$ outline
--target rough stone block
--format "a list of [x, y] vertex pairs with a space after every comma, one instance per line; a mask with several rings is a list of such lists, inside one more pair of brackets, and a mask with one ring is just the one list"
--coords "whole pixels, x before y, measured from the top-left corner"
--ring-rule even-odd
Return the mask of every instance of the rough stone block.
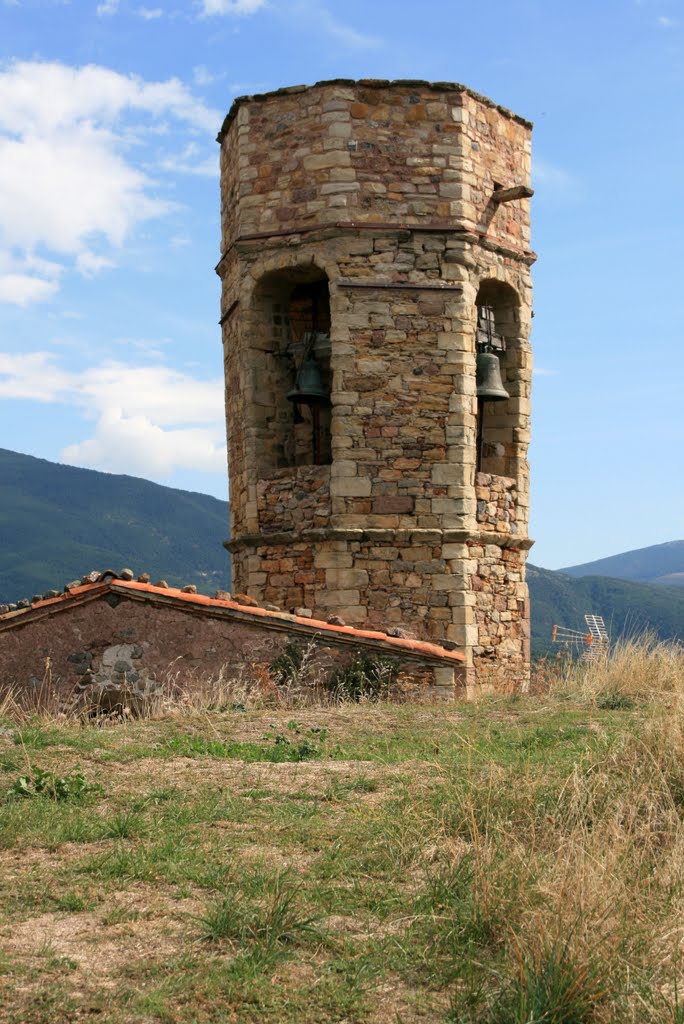
[[335, 498], [352, 497], [366, 497], [371, 495], [372, 481], [367, 477], [360, 477], [341, 477], [331, 481], [331, 493]]
[[346, 150], [333, 150], [329, 152], [321, 154], [311, 154], [304, 157], [302, 162], [303, 166], [306, 171], [313, 171], [337, 167], [346, 167], [350, 166], [351, 160], [350, 153]]
[[330, 569], [346, 569], [353, 567], [353, 557], [350, 551], [345, 549], [341, 550], [324, 550], [314, 552], [314, 564], [317, 568]]
[[353, 588], [362, 588], [368, 586], [369, 579], [369, 575], [366, 570], [353, 568], [328, 568], [326, 571], [326, 586], [340, 590], [349, 590]]
[[413, 496], [388, 495], [375, 497], [372, 502], [372, 511], [374, 515], [411, 514], [414, 508], [414, 500]]

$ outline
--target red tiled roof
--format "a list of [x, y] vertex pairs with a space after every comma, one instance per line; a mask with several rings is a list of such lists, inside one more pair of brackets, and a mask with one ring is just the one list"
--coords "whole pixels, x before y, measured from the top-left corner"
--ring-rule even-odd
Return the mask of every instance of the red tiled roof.
[[129, 596], [139, 595], [138, 599], [153, 598], [169, 604], [191, 605], [197, 611], [227, 611], [245, 621], [284, 628], [288, 623], [299, 630], [340, 639], [376, 641], [411, 655], [462, 662], [466, 659], [463, 654], [426, 641], [390, 636], [383, 632], [333, 624], [320, 620], [244, 604], [230, 599], [211, 598], [202, 594], [185, 592], [171, 587], [160, 587], [147, 583], [113, 577], [73, 588], [61, 595], [32, 603], [29, 607], [7, 612], [0, 616], [0, 630], [19, 626], [25, 617], [33, 617], [35, 613], [50, 614], [110, 593], [128, 592]]

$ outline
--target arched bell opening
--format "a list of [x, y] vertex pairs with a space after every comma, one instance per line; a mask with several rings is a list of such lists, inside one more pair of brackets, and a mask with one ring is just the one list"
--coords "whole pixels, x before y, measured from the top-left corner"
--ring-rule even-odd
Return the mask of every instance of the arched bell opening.
[[519, 397], [520, 300], [516, 291], [506, 283], [496, 280], [485, 280], [480, 285], [476, 298], [477, 316], [476, 339], [477, 365], [477, 440], [476, 471], [500, 476], [517, 477], [515, 432], [518, 422], [515, 399]]
[[255, 290], [247, 323], [252, 369], [252, 417], [255, 443], [254, 449], [259, 478], [265, 478], [284, 468], [327, 464], [331, 463], [331, 428], [330, 307], [328, 278], [320, 268], [310, 264], [303, 268], [290, 268], [269, 273], [261, 279]]

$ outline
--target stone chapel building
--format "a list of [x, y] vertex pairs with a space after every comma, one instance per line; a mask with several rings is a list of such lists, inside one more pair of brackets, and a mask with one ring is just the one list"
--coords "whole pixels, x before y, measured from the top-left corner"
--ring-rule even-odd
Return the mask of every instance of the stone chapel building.
[[525, 688], [529, 678], [529, 603], [524, 571], [528, 540], [531, 353], [530, 147], [531, 123], [458, 84], [415, 81], [337, 80], [236, 99], [218, 135], [221, 147], [222, 315], [230, 480], [231, 542], [234, 588], [289, 611], [304, 606], [320, 619], [338, 616], [350, 625], [368, 629], [406, 626], [421, 638], [463, 651], [468, 683]]

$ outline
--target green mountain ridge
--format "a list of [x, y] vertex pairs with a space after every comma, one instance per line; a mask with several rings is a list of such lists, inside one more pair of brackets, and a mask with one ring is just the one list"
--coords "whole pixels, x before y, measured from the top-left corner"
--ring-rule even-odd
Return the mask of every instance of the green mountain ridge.
[[[65, 583], [92, 570], [131, 568], [137, 573], [149, 572], [153, 579], [164, 578], [173, 586], [194, 583], [203, 594], [230, 587], [230, 564], [223, 543], [228, 534], [228, 503], [206, 495], [173, 489], [141, 479], [66, 466], [0, 448], [0, 602], [9, 602], [54, 588], [61, 590]], [[528, 564], [532, 617], [532, 647], [535, 657], [553, 650], [551, 635], [554, 623], [583, 631], [585, 613], [602, 614], [613, 636], [651, 629], [658, 638], [684, 640], [684, 588], [594, 575], [573, 576], [573, 571], [552, 571]], [[657, 552], [651, 570], [664, 582], [682, 572], [683, 566], [677, 559], [682, 541], [628, 553], [635, 571], [649, 571], [642, 553]], [[666, 548], [674, 555], [669, 563], [662, 557]], [[614, 563], [621, 555], [602, 561]]]
[[684, 587], [684, 540], [677, 540], [625, 552], [587, 563], [561, 568], [559, 572], [573, 577], [604, 576], [638, 582]]
[[678, 640], [684, 643], [684, 589], [594, 575], [576, 578], [559, 571], [547, 570], [528, 563], [527, 578], [530, 591], [532, 647], [533, 656], [540, 656], [560, 649], [551, 640], [553, 625], [559, 625], [583, 631], [585, 627], [584, 614], [597, 614], [603, 617], [612, 639], [636, 635], [649, 631], [659, 640]]
[[136, 573], [149, 572], [154, 579], [164, 578], [174, 585], [196, 584], [204, 593], [229, 585], [229, 556], [221, 544], [228, 534], [228, 503], [206, 495], [174, 489], [125, 475], [115, 475], [58, 464], [0, 448], [0, 601], [12, 601], [54, 588], [61, 589], [65, 583], [95, 569], [131, 567]]

